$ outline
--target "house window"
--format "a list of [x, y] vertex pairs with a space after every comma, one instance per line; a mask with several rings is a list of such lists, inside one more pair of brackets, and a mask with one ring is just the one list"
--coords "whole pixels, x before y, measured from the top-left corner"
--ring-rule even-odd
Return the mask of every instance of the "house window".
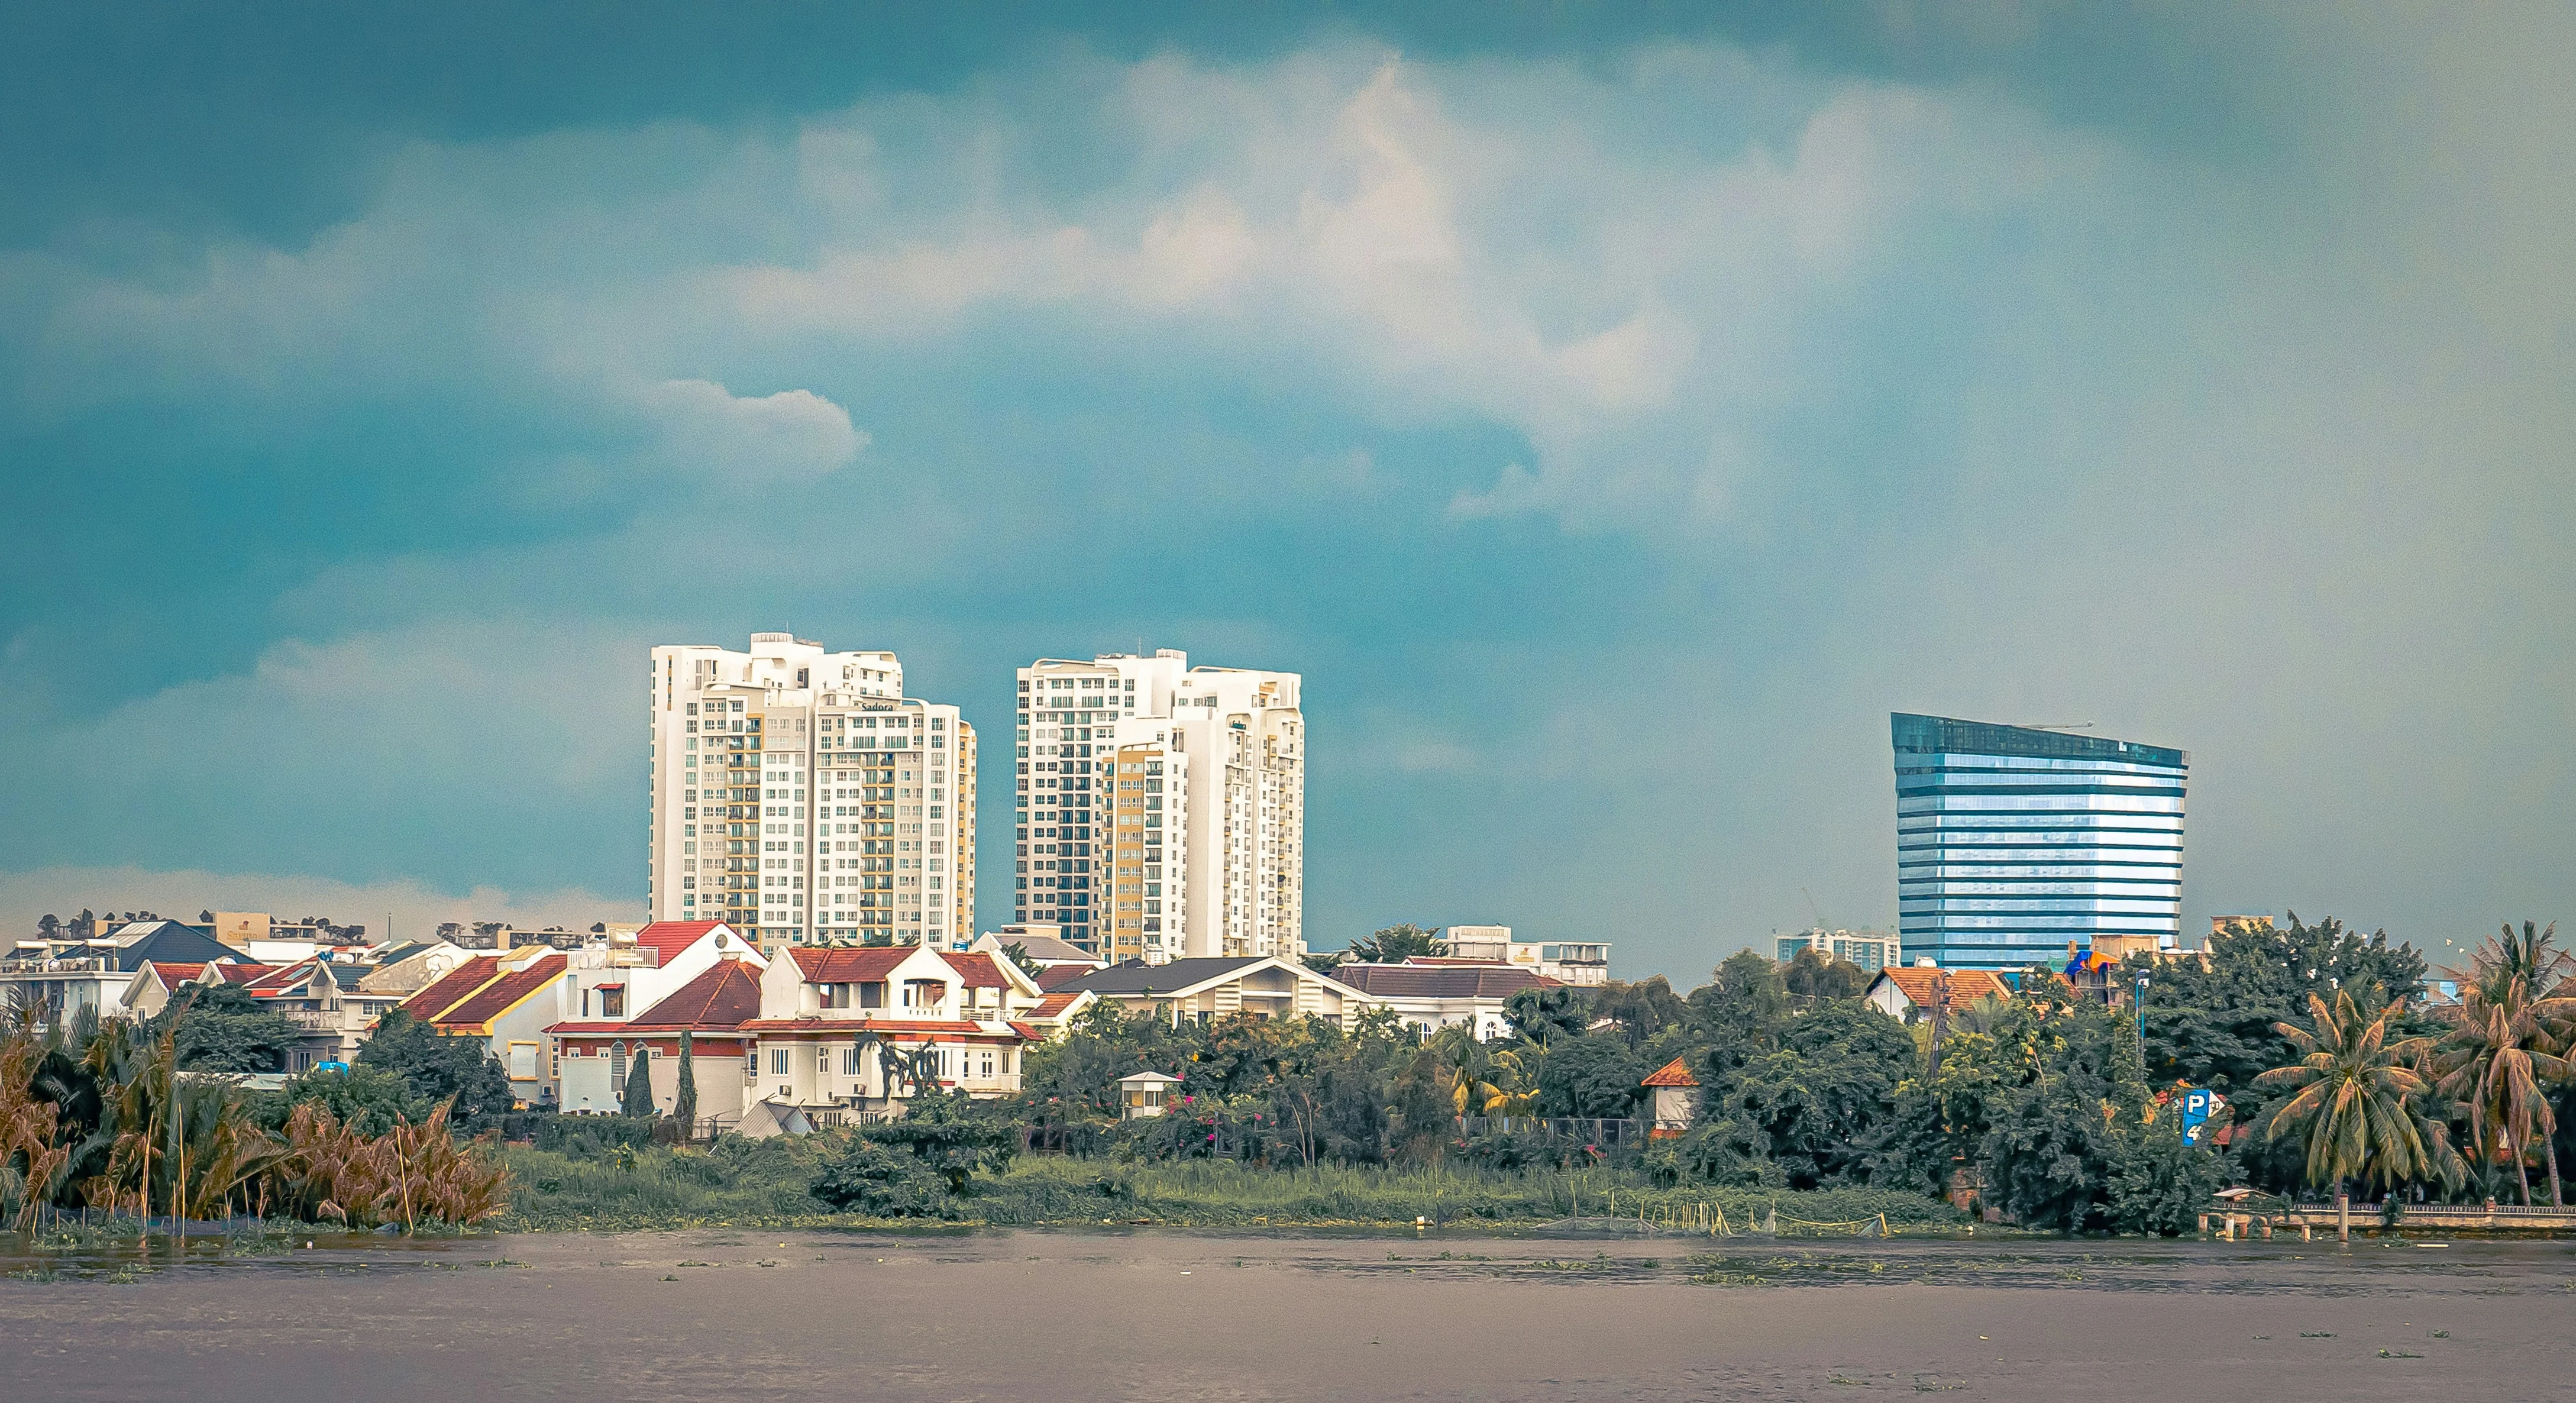
[[861, 1048], [856, 1045], [842, 1049], [842, 1075], [846, 1077], [858, 1077], [864, 1074]]
[[773, 1074], [781, 1077], [789, 1075], [789, 1051], [784, 1047], [773, 1049], [772, 1060]]
[[612, 1044], [608, 1051], [610, 1062], [610, 1081], [612, 1094], [623, 1094], [627, 1070], [625, 1045], [621, 1042]]

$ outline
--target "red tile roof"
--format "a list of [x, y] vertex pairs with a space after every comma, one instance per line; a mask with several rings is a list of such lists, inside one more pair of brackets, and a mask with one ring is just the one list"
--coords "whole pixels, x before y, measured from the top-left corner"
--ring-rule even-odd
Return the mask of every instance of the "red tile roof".
[[798, 947], [791, 951], [804, 981], [820, 983], [878, 982], [888, 978], [893, 969], [916, 952], [918, 946], [901, 946], [851, 949]]
[[565, 954], [553, 953], [542, 957], [526, 967], [503, 975], [436, 1019], [439, 1024], [480, 1028], [565, 974], [568, 962]]
[[174, 985], [199, 978], [206, 966], [203, 962], [189, 963], [146, 961], [143, 968], [153, 971], [168, 985]]
[[1049, 967], [1038, 975], [1035, 981], [1042, 990], [1051, 990], [1099, 971], [1096, 967], [1082, 964], [1063, 964]]
[[628, 1022], [627, 1027], [640, 1031], [731, 1031], [758, 1016], [760, 1007], [760, 975], [744, 962], [726, 958]]
[[1014, 987], [1009, 977], [999, 966], [1003, 957], [988, 953], [949, 953], [942, 958], [959, 974], [962, 986], [968, 988], [1005, 988]]
[[1684, 1057], [1677, 1057], [1668, 1064], [1646, 1078], [1641, 1084], [1647, 1088], [1667, 1087], [1696, 1087], [1700, 1084], [1687, 1068]]
[[1081, 991], [1068, 991], [1047, 994], [1026, 1016], [1041, 1020], [1052, 1020], [1061, 1018], [1069, 1007], [1083, 996]]
[[550, 1025], [543, 1030], [546, 1034], [584, 1037], [611, 1037], [623, 1035], [628, 1025], [622, 1020], [569, 1020]]
[[398, 1007], [415, 1018], [434, 1022], [447, 1010], [459, 1004], [498, 975], [499, 955], [478, 955], [404, 1000]]
[[1880, 971], [1880, 976], [1894, 983], [1910, 1002], [1919, 1007], [1933, 1007], [1938, 1001], [1942, 981], [1946, 978], [1949, 990], [1947, 1007], [1961, 1006], [1981, 997], [2011, 998], [2012, 990], [1995, 971], [1976, 969], [1948, 970], [1915, 966], [1901, 967], [1891, 966]]
[[660, 954], [662, 964], [666, 964], [724, 922], [714, 921], [658, 921], [646, 925], [638, 931], [635, 938], [637, 945], [653, 948]]
[[224, 963], [213, 966], [220, 982], [235, 984], [247, 984], [259, 979], [278, 967], [259, 963]]

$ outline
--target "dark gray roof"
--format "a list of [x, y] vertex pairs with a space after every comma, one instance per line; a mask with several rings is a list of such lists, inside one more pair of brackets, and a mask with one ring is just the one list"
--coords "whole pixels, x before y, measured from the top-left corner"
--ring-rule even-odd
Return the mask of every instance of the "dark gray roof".
[[104, 951], [120, 971], [138, 971], [145, 962], [202, 963], [227, 957], [240, 958], [241, 952], [223, 944], [201, 928], [173, 921], [131, 923], [116, 932], [114, 944]]
[[1100, 994], [1138, 994], [1150, 991], [1167, 992], [1193, 987], [1264, 962], [1267, 957], [1191, 957], [1153, 966], [1135, 962], [1113, 966], [1051, 987], [1051, 992], [1089, 991]]
[[1524, 989], [1546, 987], [1552, 983], [1523, 968], [1506, 966], [1427, 966], [1346, 962], [1334, 968], [1331, 978], [1379, 998], [1505, 998]]

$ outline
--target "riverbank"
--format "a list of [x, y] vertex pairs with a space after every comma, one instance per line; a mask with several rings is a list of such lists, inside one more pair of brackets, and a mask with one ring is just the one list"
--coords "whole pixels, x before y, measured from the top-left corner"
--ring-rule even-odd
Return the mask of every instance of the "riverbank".
[[898, 1400], [1041, 1396], [1070, 1399], [1869, 1397], [1931, 1390], [1987, 1399], [2424, 1398], [2459, 1388], [2515, 1399], [2567, 1398], [2576, 1369], [2576, 1297], [2567, 1253], [2546, 1243], [2464, 1244], [2439, 1252], [2395, 1242], [2300, 1250], [2301, 1244], [1873, 1239], [1766, 1245], [1748, 1252], [1675, 1237], [1616, 1243], [1458, 1228], [1416, 1236], [1199, 1233], [1094, 1226], [1086, 1231], [564, 1233], [435, 1240], [340, 1238], [258, 1259], [166, 1265], [121, 1284], [0, 1284], [0, 1311], [13, 1321], [12, 1387], [49, 1400], [182, 1396], [208, 1403], [326, 1393], [345, 1399], [515, 1395], [640, 1400], [807, 1398], [822, 1390]]
[[[1767, 1224], [1778, 1233], [1854, 1232], [1883, 1223], [1889, 1231], [1966, 1228], [1967, 1216], [1930, 1197], [1864, 1188], [1799, 1192], [1655, 1186], [1633, 1173], [1601, 1169], [1569, 1173], [1483, 1170], [1472, 1167], [1270, 1169], [1224, 1161], [1136, 1162], [1025, 1155], [999, 1176], [977, 1176], [970, 1193], [944, 1205], [951, 1221], [980, 1226], [1036, 1226], [1111, 1223], [1200, 1228], [1318, 1227], [1474, 1224], [1531, 1227], [1576, 1218], [1624, 1218], [1662, 1229], [1732, 1233]], [[845, 1227], [877, 1221], [831, 1212], [806, 1192], [815, 1172], [810, 1146], [781, 1139], [709, 1151], [647, 1148], [629, 1158], [507, 1147], [514, 1183], [511, 1205], [497, 1226], [513, 1231], [682, 1229], [702, 1226]]]

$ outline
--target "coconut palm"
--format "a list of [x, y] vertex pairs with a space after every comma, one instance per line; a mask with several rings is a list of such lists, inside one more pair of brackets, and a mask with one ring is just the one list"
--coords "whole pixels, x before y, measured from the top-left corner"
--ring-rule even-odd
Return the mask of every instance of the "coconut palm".
[[2549, 1092], [2576, 1072], [2567, 1055], [2576, 1036], [2576, 999], [2560, 994], [2576, 961], [2554, 945], [2554, 923], [2543, 930], [2527, 920], [2518, 934], [2509, 923], [2474, 953], [2471, 977], [2459, 1007], [2448, 1015], [2453, 1025], [2431, 1059], [2437, 1090], [2466, 1111], [2473, 1152], [2492, 1169], [2500, 1157], [2511, 1156], [2524, 1207], [2531, 1204], [2526, 1152], [2536, 1137], [2543, 1147], [2553, 1207], [2565, 1205], [2554, 1145], [2556, 1123]]
[[2274, 1029], [2302, 1053], [2298, 1062], [2264, 1072], [2254, 1080], [2257, 1086], [2292, 1088], [2294, 1093], [2272, 1111], [2264, 1125], [2267, 1142], [2294, 1133], [2306, 1144], [2305, 1174], [2311, 1184], [2331, 1183], [2338, 1198], [2349, 1180], [2391, 1185], [2429, 1178], [2454, 1183], [2466, 1170], [2442, 1126], [2420, 1114], [2420, 1100], [2428, 1091], [2427, 1081], [2410, 1065], [2426, 1052], [2421, 1039], [2389, 1040], [2389, 1021], [2399, 1006], [2392, 1003], [2365, 1014], [2347, 990], [2338, 990], [2331, 1007], [2322, 996], [2310, 993], [2310, 1027], [2277, 1022]]

